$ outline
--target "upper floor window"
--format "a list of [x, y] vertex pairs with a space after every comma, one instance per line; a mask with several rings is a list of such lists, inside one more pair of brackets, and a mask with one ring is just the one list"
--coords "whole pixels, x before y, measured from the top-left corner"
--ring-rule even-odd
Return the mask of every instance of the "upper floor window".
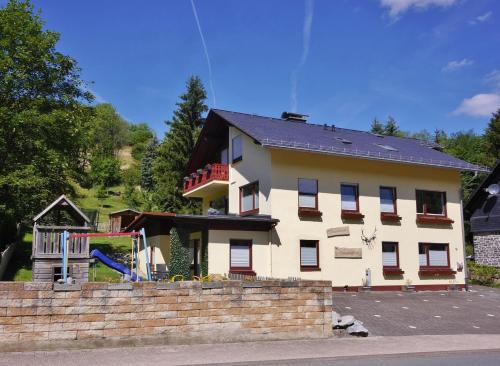
[[421, 267], [449, 267], [449, 248], [448, 244], [437, 244], [423, 243], [419, 243], [419, 263]]
[[380, 211], [383, 213], [387, 213], [396, 214], [396, 189], [393, 187], [380, 187]]
[[417, 213], [425, 215], [439, 215], [446, 216], [446, 196], [445, 192], [432, 191], [420, 190], [416, 190], [416, 197]]
[[359, 198], [358, 185], [354, 184], [341, 184], [341, 207], [342, 211], [350, 211], [359, 212]]
[[316, 240], [300, 240], [300, 266], [302, 271], [313, 270], [319, 270], [319, 242]]
[[254, 182], [241, 187], [240, 188], [240, 214], [254, 214], [258, 213], [259, 209], [259, 182]]
[[316, 179], [312, 179], [298, 178], [298, 193], [299, 195], [298, 200], [299, 208], [314, 209], [318, 210], [318, 182]]
[[220, 155], [219, 159], [221, 164], [228, 164], [228, 148], [226, 147], [220, 151]]
[[242, 139], [241, 135], [237, 135], [239, 136], [235, 136], [232, 140], [232, 163], [238, 162], [238, 161], [242, 160]]

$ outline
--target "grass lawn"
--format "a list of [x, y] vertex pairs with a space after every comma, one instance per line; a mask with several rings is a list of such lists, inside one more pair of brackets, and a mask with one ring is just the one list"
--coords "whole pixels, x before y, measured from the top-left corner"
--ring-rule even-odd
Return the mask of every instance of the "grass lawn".
[[16, 247], [10, 262], [7, 268], [3, 278], [4, 281], [32, 281], [32, 263], [31, 259], [32, 245], [32, 232], [31, 228], [25, 231], [23, 235], [23, 239]]
[[109, 220], [108, 215], [111, 212], [117, 211], [128, 207], [127, 206], [123, 198], [124, 186], [116, 186], [108, 188], [109, 195], [103, 199], [97, 198], [97, 188], [85, 189], [75, 184], [76, 197], [74, 197], [74, 201], [77, 206], [83, 209], [99, 209], [99, 228], [107, 230], [107, 225]]

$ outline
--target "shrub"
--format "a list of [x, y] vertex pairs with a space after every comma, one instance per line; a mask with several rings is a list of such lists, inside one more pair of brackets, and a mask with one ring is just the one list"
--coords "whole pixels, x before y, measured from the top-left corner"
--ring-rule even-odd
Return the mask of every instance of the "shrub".
[[171, 277], [174, 276], [181, 275], [186, 280], [190, 278], [190, 266], [191, 262], [189, 246], [189, 237], [188, 233], [184, 230], [177, 228], [172, 228], [170, 234], [170, 254], [169, 273]]
[[469, 264], [470, 278], [478, 284], [488, 286], [493, 284], [496, 278], [500, 277], [500, 269], [493, 266], [483, 265], [478, 264], [471, 262]]

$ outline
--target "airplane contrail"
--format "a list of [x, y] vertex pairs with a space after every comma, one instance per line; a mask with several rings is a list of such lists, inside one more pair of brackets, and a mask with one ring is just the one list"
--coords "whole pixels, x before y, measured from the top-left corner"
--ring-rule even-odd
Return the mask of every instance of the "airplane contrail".
[[303, 45], [301, 57], [299, 62], [296, 68], [292, 71], [290, 79], [291, 79], [291, 109], [293, 112], [297, 112], [298, 102], [298, 95], [297, 91], [298, 85], [298, 75], [301, 69], [304, 65], [307, 60], [308, 55], [309, 51], [310, 39], [313, 16], [313, 0], [305, 0], [305, 12], [303, 30]]
[[213, 107], [217, 106], [216, 105], [216, 101], [215, 92], [213, 85], [212, 74], [212, 68], [210, 59], [207, 46], [205, 40], [199, 19], [195, 4], [194, 5], [194, 0], [191, 0], [192, 9], [199, 33], [202, 43], [205, 55], [207, 62], [209, 77], [209, 85], [212, 96], [213, 102]]

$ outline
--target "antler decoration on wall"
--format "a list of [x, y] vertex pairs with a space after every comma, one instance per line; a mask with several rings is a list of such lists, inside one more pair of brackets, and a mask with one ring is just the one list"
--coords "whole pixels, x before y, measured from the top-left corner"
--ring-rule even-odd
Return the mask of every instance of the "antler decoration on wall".
[[374, 247], [373, 246], [373, 244], [376, 238], [376, 233], [377, 231], [376, 226], [373, 233], [370, 237], [369, 235], [369, 237], [364, 234], [364, 230], [362, 228], [361, 233], [361, 238], [364, 244], [365, 244], [370, 248]]

